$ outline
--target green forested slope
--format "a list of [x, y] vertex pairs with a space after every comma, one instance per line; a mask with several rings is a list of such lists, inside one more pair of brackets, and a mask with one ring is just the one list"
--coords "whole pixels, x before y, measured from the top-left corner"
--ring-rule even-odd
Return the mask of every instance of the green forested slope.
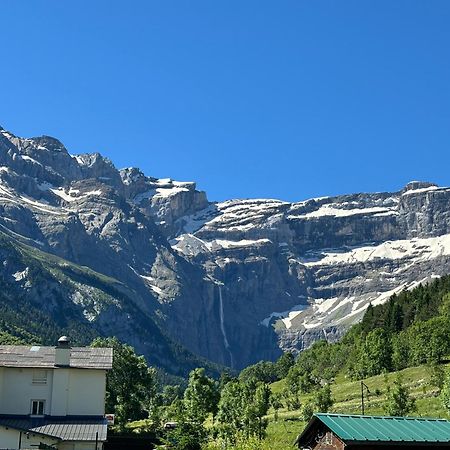
[[342, 371], [352, 379], [359, 379], [395, 370], [427, 363], [439, 363], [446, 359], [450, 351], [450, 275], [421, 286], [409, 291], [392, 296], [386, 304], [369, 307], [361, 323], [351, 328], [339, 343], [331, 344], [324, 341], [318, 342], [310, 349], [300, 354], [295, 366], [296, 373], [308, 374], [309, 382], [316, 383], [330, 380]]
[[416, 409], [409, 410], [408, 415], [450, 418], [443, 404], [440, 394], [448, 368], [447, 363], [450, 353], [450, 275], [429, 283], [393, 296], [383, 305], [369, 307], [361, 323], [352, 327], [339, 343], [317, 342], [309, 349], [301, 353], [295, 361], [284, 356], [284, 362], [288, 365], [286, 377], [280, 374], [287, 369], [280, 370], [280, 361], [276, 364], [265, 362], [249, 367], [241, 373], [242, 380], [254, 377], [263, 382], [277, 381], [271, 384], [272, 395], [279, 410], [271, 409], [268, 418], [267, 438], [259, 448], [275, 450], [289, 448], [297, 435], [305, 425], [305, 410], [321, 411], [317, 398], [325, 386], [330, 386], [333, 405], [327, 408], [330, 412], [361, 414], [361, 381], [365, 383], [364, 392], [365, 414], [386, 414], [390, 393], [399, 382], [415, 403]]

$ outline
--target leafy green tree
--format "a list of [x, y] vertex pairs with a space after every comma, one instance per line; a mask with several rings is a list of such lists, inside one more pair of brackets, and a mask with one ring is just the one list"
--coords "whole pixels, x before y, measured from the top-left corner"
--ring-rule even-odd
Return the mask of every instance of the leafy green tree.
[[227, 371], [225, 371], [221, 373], [219, 381], [219, 391], [221, 392], [226, 384], [234, 379], [234, 377], [230, 375], [231, 374]]
[[[307, 368], [309, 364], [309, 358], [315, 358], [311, 355], [299, 363], [291, 367], [285, 380], [285, 386], [282, 392], [283, 397], [286, 405], [289, 410], [295, 410], [299, 409], [301, 405], [300, 394], [303, 394], [311, 392], [319, 386], [319, 378], [313, 378], [311, 371]], [[322, 348], [317, 346], [311, 349], [312, 352], [315, 352], [317, 348]]]
[[440, 396], [443, 405], [449, 413], [450, 411], [450, 372], [447, 372], [443, 385]]
[[410, 395], [409, 388], [403, 384], [402, 376], [399, 373], [393, 383], [393, 387], [388, 386], [387, 391], [387, 397], [384, 406], [384, 410], [388, 415], [395, 416], [406, 416], [410, 413], [418, 411], [414, 398]]
[[270, 402], [271, 407], [274, 409], [274, 419], [276, 423], [278, 420], [278, 412], [283, 406], [283, 397], [281, 393], [277, 392], [278, 393], [271, 393]]
[[443, 295], [441, 304], [439, 308], [439, 311], [440, 315], [448, 319], [450, 319], [450, 292], [444, 295]]
[[165, 385], [162, 392], [161, 397], [162, 404], [167, 406], [168, 405], [172, 404], [175, 400], [182, 398], [183, 394], [183, 393], [182, 389], [180, 385]]
[[342, 367], [346, 359], [341, 353], [341, 345], [337, 344], [330, 344], [326, 341], [322, 340], [314, 343], [312, 347], [305, 351], [301, 352], [294, 366], [298, 369], [298, 373], [307, 375], [310, 381], [319, 386], [323, 383], [329, 383], [336, 374]]
[[439, 317], [435, 317], [426, 321], [415, 324], [408, 330], [410, 337], [412, 357], [412, 363], [429, 363], [431, 362], [440, 363], [447, 354], [450, 349], [449, 342], [450, 324], [447, 318]]
[[295, 358], [292, 352], [286, 352], [277, 360], [275, 364], [275, 368], [278, 379], [282, 379], [286, 377], [290, 369], [295, 363]]
[[184, 393], [184, 397], [183, 399], [188, 420], [198, 423], [203, 423], [209, 413], [213, 413], [213, 417], [216, 415], [219, 398], [219, 393], [218, 388], [214, 380], [206, 376], [204, 368], [197, 368], [190, 372], [188, 385]]
[[188, 411], [184, 399], [176, 398], [169, 406], [165, 408], [165, 417], [166, 421], [173, 421], [176, 423], [176, 427], [166, 432], [162, 440], [170, 449], [177, 450], [200, 450], [207, 439], [208, 434], [204, 424], [198, 421], [198, 418], [193, 421], [192, 413]]
[[384, 371], [389, 371], [392, 367], [392, 347], [390, 335], [382, 329], [375, 329], [368, 333], [364, 340], [361, 341], [359, 348], [359, 352], [355, 366], [355, 372], [356, 378], [362, 379], [368, 377], [380, 374]]
[[156, 372], [153, 368], [149, 368], [144, 357], [137, 355], [132, 347], [122, 343], [115, 337], [108, 338], [98, 338], [93, 341], [91, 347], [104, 347], [113, 348], [113, 368], [107, 374], [106, 399], [106, 412], [115, 414], [117, 423], [121, 428], [129, 421], [145, 418], [149, 409], [151, 408], [152, 402], [156, 395]]
[[385, 323], [385, 329], [392, 333], [396, 333], [402, 330], [403, 324], [403, 311], [401, 306], [397, 300], [396, 294], [394, 294], [388, 302], [387, 305], [387, 310], [385, 314], [386, 318]]
[[246, 381], [253, 379], [260, 382], [267, 383], [271, 383], [278, 380], [278, 377], [276, 365], [274, 363], [267, 361], [261, 361], [253, 365], [249, 366], [242, 370], [239, 375], [239, 379]]
[[[267, 421], [263, 418], [267, 413], [270, 406], [270, 401], [271, 391], [268, 385], [264, 383], [259, 383], [257, 386], [251, 401], [247, 406], [247, 412], [249, 419], [249, 427], [251, 435], [256, 435], [257, 438], [261, 440], [265, 435], [265, 430], [267, 426]], [[251, 428], [253, 424], [253, 429]]]
[[241, 436], [248, 440], [250, 437], [263, 438], [267, 426], [267, 422], [264, 418], [270, 405], [270, 389], [265, 383], [244, 382], [237, 380], [232, 380], [224, 386], [221, 395], [217, 417], [218, 422], [218, 431], [220, 436], [224, 441], [228, 445], [234, 446]]
[[164, 421], [169, 422], [184, 422], [188, 420], [186, 414], [185, 405], [182, 398], [177, 398], [169, 405], [163, 408], [164, 413], [163, 415]]
[[207, 433], [204, 427], [196, 423], [192, 423], [185, 420], [179, 420], [176, 427], [168, 432], [167, 433], [164, 439], [165, 443], [169, 446], [170, 449], [177, 450], [201, 450], [203, 445], [207, 439]]
[[246, 400], [245, 398], [247, 395], [244, 384], [238, 380], [234, 379], [225, 384], [221, 392], [221, 397], [219, 403], [217, 418], [219, 423], [218, 428], [219, 436], [222, 438], [226, 445], [235, 443], [237, 438], [238, 433], [244, 429], [244, 420]]
[[307, 402], [302, 406], [301, 411], [301, 419], [305, 422], [309, 422], [309, 421], [312, 417], [314, 413], [314, 404], [310, 402]]
[[301, 393], [305, 394], [310, 392], [317, 387], [318, 383], [317, 379], [313, 379], [311, 373], [303, 368], [302, 366], [296, 364], [290, 369], [286, 378], [285, 379], [285, 387], [283, 391], [283, 395], [287, 405], [290, 410], [294, 410], [300, 408], [300, 395]]
[[293, 392], [288, 388], [284, 388], [282, 392], [283, 400], [286, 406], [289, 411], [293, 411], [299, 409], [301, 406], [301, 401], [300, 396], [298, 392]]
[[211, 441], [206, 444], [201, 450], [222, 450], [226, 449], [239, 450], [266, 450], [267, 446], [262, 442], [258, 439], [253, 437], [247, 438], [244, 436], [240, 435], [233, 444], [231, 448], [223, 441]]
[[384, 371], [390, 371], [392, 368], [392, 347], [390, 334], [382, 329], [377, 329], [372, 331], [367, 335], [365, 344], [369, 363], [368, 368], [368, 375], [370, 376], [382, 373]]
[[326, 385], [320, 389], [316, 392], [314, 400], [315, 406], [319, 412], [325, 413], [328, 412], [334, 403], [331, 392], [331, 389], [329, 385]]
[[410, 360], [410, 347], [408, 339], [408, 335], [406, 331], [403, 331], [393, 336], [392, 341], [392, 363], [394, 370], [398, 371], [408, 367]]
[[446, 376], [445, 370], [443, 366], [432, 361], [427, 367], [429, 375], [430, 375], [430, 385], [435, 387], [438, 388], [439, 392], [441, 391], [443, 387], [445, 382]]

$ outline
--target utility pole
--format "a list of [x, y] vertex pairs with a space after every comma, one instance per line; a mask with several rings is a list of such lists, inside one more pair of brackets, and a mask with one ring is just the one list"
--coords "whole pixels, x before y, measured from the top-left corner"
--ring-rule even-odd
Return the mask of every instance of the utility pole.
[[361, 380], [361, 412], [363, 416], [365, 413], [364, 396], [364, 387], [367, 391], [367, 394], [370, 394], [370, 391], [367, 385]]

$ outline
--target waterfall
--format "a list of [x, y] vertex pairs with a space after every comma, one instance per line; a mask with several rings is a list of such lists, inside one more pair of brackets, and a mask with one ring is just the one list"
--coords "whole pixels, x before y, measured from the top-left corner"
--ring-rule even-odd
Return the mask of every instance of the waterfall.
[[222, 291], [222, 287], [223, 286], [219, 285], [219, 295], [220, 311], [219, 309], [220, 317], [220, 326], [223, 337], [224, 345], [229, 354], [230, 358], [230, 365], [232, 369], [234, 365], [233, 360], [233, 356], [231, 352], [230, 347], [227, 336], [224, 323], [224, 311], [223, 304]]

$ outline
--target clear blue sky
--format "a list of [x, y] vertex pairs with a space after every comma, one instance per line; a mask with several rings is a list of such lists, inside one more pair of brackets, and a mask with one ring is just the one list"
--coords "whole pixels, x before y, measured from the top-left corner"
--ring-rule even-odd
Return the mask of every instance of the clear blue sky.
[[212, 200], [242, 197], [267, 197], [295, 200], [347, 192], [396, 190], [414, 178], [450, 185], [450, 0], [175, 0], [69, 0], [1, 0], [0, 125], [22, 136], [48, 134], [60, 138], [72, 153], [99, 151], [112, 159], [117, 167], [140, 166], [148, 175], [196, 181]]

